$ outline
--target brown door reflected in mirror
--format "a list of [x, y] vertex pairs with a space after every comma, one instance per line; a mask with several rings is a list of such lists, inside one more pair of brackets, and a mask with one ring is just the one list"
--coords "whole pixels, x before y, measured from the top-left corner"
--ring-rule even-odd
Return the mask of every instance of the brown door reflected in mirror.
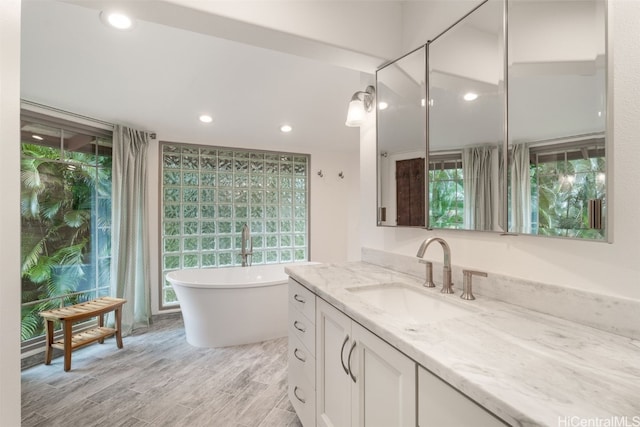
[[397, 205], [397, 225], [406, 226], [423, 226], [425, 222], [425, 158], [416, 158], [396, 161], [396, 183]]

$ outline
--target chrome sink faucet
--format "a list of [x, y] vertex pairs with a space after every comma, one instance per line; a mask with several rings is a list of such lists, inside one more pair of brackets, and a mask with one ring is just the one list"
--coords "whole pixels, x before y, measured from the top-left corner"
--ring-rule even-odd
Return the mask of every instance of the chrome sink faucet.
[[247, 224], [244, 224], [242, 229], [241, 238], [241, 251], [242, 267], [251, 266], [251, 261], [248, 261], [248, 257], [252, 257], [252, 240], [249, 228]]
[[[429, 245], [433, 242], [438, 242], [442, 246], [444, 255], [443, 278], [443, 282], [441, 292], [446, 294], [450, 294], [454, 293], [453, 289], [453, 284], [451, 280], [451, 251], [449, 246], [444, 239], [437, 237], [433, 237], [425, 240], [420, 246], [416, 255], [419, 259], [423, 257]], [[428, 287], [432, 284], [431, 275], [431, 262], [426, 262], [427, 266], [427, 281], [424, 285]]]

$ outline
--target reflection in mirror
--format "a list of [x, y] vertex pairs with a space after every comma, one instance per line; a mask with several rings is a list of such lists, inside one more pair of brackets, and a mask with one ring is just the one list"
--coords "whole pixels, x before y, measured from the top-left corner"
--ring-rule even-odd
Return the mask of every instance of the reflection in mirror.
[[429, 169], [428, 228], [439, 228], [494, 231], [501, 231], [505, 221], [503, 208], [505, 123], [504, 46], [504, 2], [500, 0], [488, 0], [431, 42], [428, 46], [429, 115], [428, 120], [428, 161]]
[[426, 64], [426, 49], [424, 46], [416, 50], [378, 70], [376, 74], [377, 114], [378, 188], [378, 225], [389, 226], [425, 226], [425, 167], [426, 145], [425, 135], [426, 125]]
[[510, 232], [602, 240], [606, 239], [606, 93], [605, 0], [548, 1], [518, 0], [509, 2], [508, 64], [509, 152], [510, 162], [509, 175], [510, 221], [509, 228]]

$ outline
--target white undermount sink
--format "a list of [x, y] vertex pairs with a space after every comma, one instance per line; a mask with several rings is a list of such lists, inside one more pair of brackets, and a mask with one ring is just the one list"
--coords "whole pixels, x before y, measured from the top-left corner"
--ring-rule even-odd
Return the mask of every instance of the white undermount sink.
[[[473, 313], [472, 311], [444, 301], [443, 298], [455, 298], [457, 295], [427, 295], [428, 290], [424, 291], [403, 283], [390, 283], [377, 285], [346, 288], [347, 290], [357, 295], [366, 302], [392, 315], [400, 320], [415, 324], [425, 324], [455, 318]], [[431, 290], [436, 294], [439, 290]]]

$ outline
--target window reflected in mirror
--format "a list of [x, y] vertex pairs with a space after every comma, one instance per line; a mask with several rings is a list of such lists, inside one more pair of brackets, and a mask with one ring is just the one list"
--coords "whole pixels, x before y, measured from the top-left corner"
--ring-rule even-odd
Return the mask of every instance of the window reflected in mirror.
[[453, 229], [464, 229], [464, 184], [462, 162], [462, 152], [445, 155], [431, 155], [429, 159], [429, 189], [430, 201], [429, 206], [430, 226], [434, 228]]
[[[512, 173], [517, 174], [518, 164], [527, 165], [520, 177], [516, 176], [511, 177], [514, 198], [525, 200], [526, 207], [519, 208], [516, 201], [511, 204], [517, 208], [512, 213], [513, 223], [525, 232], [544, 236], [567, 237], [600, 240], [606, 238], [603, 223], [606, 195], [606, 172], [605, 141], [603, 137], [578, 141], [568, 141], [547, 145], [537, 145], [521, 144], [513, 146]], [[524, 189], [526, 195], [514, 189]], [[518, 155], [525, 159], [517, 159]]]

